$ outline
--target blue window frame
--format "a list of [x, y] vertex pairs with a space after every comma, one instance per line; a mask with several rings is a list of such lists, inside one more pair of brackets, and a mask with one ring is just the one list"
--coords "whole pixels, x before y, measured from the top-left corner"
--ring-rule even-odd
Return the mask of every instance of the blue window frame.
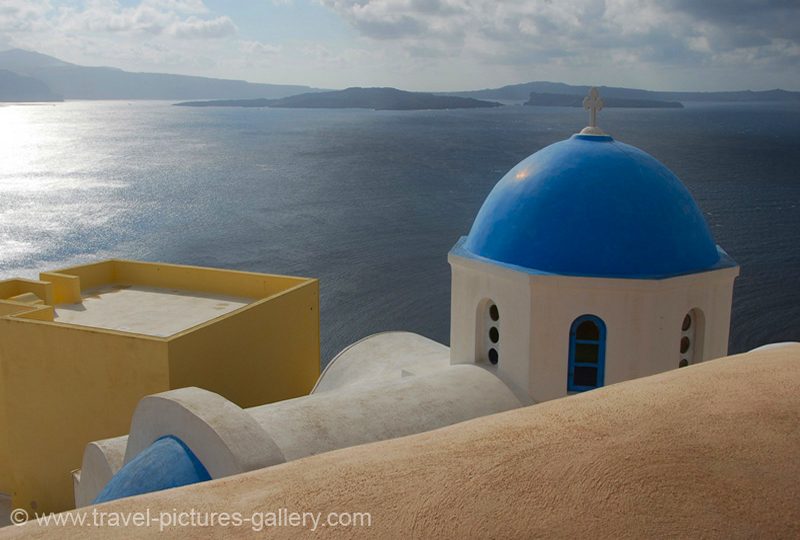
[[587, 314], [579, 317], [573, 322], [570, 331], [568, 383], [568, 392], [580, 392], [595, 389], [604, 385], [606, 327], [603, 321], [596, 316]]

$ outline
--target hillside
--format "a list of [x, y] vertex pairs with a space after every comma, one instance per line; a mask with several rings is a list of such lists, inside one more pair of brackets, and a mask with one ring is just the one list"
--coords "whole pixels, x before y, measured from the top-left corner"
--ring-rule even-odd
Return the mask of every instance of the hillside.
[[47, 85], [51, 90], [67, 99], [155, 99], [164, 100], [225, 98], [230, 99], [242, 99], [262, 97], [277, 98], [316, 90], [308, 86], [264, 84], [235, 80], [155, 73], [136, 73], [108, 67], [91, 67], [68, 63], [53, 57], [30, 51], [14, 49], [0, 52], [0, 69], [35, 78]]
[[[92, 67], [69, 63], [54, 57], [31, 51], [12, 49], [0, 52], [0, 69], [41, 81], [54, 95], [69, 99], [148, 99], [171, 100], [271, 100], [325, 91], [307, 86], [252, 83], [246, 81], [160, 73], [130, 72], [111, 67]], [[526, 102], [532, 93], [586, 96], [590, 86], [575, 86], [562, 83], [538, 81], [480, 90], [431, 93], [406, 93], [411, 95], [399, 97], [390, 95], [391, 89], [367, 89], [351, 88], [346, 91], [353, 95], [333, 95], [315, 100], [309, 98], [270, 106], [285, 107], [350, 107], [414, 109], [425, 108], [461, 108], [484, 107], [489, 105], [465, 101], [453, 101], [457, 97], [477, 100]], [[690, 101], [742, 102], [749, 101], [800, 101], [800, 93], [781, 90], [760, 91], [700, 92], [662, 92], [620, 87], [600, 87], [603, 98], [685, 102]], [[356, 95], [358, 91], [373, 91], [373, 96]], [[230, 105], [223, 106], [267, 106], [259, 104]], [[431, 96], [438, 96], [447, 99], [437, 101]], [[380, 97], [376, 90], [383, 90], [385, 95]]]
[[[523, 104], [527, 106], [554, 106], [583, 107], [583, 102], [584, 96], [577, 95], [561, 94], [539, 93], [532, 92], [528, 101]], [[684, 108], [680, 102], [611, 97], [604, 97], [603, 100], [604, 107], [609, 108]]]
[[[764, 91], [688, 92], [665, 92], [619, 87], [598, 86], [602, 99], [611, 98], [683, 102], [690, 101], [711, 102], [800, 101], [800, 92], [792, 92], [778, 89], [774, 90]], [[585, 96], [591, 87], [583, 85], [575, 86], [562, 83], [537, 81], [527, 83], [470, 91], [449, 92], [448, 94], [479, 99], [484, 99], [514, 101], [527, 101], [531, 93], [571, 95]]]
[[224, 100], [200, 102], [186, 102], [175, 104], [181, 106], [206, 107], [210, 106], [233, 107], [311, 108], [363, 108], [377, 110], [421, 110], [444, 109], [483, 108], [502, 106], [498, 103], [468, 98], [404, 91], [393, 88], [350, 88], [340, 91], [306, 93], [275, 100], [262, 99], [250, 100]]
[[34, 78], [20, 75], [11, 71], [0, 69], [0, 102], [43, 102], [62, 101], [62, 97], [54, 92], [43, 82]]

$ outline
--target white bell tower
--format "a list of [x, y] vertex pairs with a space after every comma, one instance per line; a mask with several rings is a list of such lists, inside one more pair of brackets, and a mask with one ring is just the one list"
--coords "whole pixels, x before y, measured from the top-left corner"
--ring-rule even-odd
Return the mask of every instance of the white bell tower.
[[501, 179], [484, 202], [467, 237], [461, 238], [449, 255], [452, 272], [451, 328], [451, 363], [476, 363], [495, 373], [520, 396], [538, 402], [727, 355], [733, 285], [739, 266], [715, 243], [699, 208], [681, 181], [655, 158], [636, 148], [614, 140], [596, 125], [596, 113], [604, 106], [595, 88], [583, 103], [591, 113], [591, 125], [569, 139], [546, 147], [522, 161]]

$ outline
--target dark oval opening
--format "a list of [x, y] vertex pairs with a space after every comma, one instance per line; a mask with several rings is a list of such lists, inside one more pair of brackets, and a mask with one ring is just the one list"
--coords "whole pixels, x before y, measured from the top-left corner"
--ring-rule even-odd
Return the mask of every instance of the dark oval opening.
[[491, 364], [495, 365], [498, 363], [499, 359], [499, 355], [497, 350], [493, 348], [492, 347], [489, 351], [488, 356], [491, 363]]
[[691, 343], [689, 338], [685, 336], [681, 338], [680, 347], [680, 351], [681, 353], [685, 353], [687, 352], [689, 348]]
[[496, 327], [492, 327], [489, 332], [489, 336], [492, 343], [497, 343], [499, 340], [499, 332], [497, 328]]
[[682, 325], [682, 331], [686, 331], [690, 328], [692, 323], [692, 319], [690, 315], [688, 314], [687, 314], [684, 319]]
[[499, 311], [496, 305], [492, 304], [490, 307], [489, 311], [490, 317], [492, 321], [498, 321], [499, 319]]

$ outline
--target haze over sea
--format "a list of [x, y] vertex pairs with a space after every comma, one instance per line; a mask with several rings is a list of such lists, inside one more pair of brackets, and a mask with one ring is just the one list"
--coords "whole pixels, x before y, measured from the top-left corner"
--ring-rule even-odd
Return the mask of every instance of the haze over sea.
[[[465, 233], [486, 195], [505, 172], [526, 156], [581, 129], [588, 119], [581, 109], [512, 106], [498, 109], [404, 112], [357, 110], [182, 108], [163, 102], [79, 102], [0, 107], [0, 278], [16, 276], [35, 277], [37, 272], [110, 257], [117, 257], [319, 277], [321, 281], [322, 364], [351, 342], [380, 330], [410, 330], [448, 344], [450, 291], [447, 251]], [[605, 109], [599, 123], [616, 138], [655, 155], [683, 180], [705, 213], [717, 242], [742, 266], [734, 295], [731, 353], [741, 352], [771, 341], [800, 340], [800, 140], [795, 134], [800, 121], [800, 104], [688, 104], [685, 109]]]

